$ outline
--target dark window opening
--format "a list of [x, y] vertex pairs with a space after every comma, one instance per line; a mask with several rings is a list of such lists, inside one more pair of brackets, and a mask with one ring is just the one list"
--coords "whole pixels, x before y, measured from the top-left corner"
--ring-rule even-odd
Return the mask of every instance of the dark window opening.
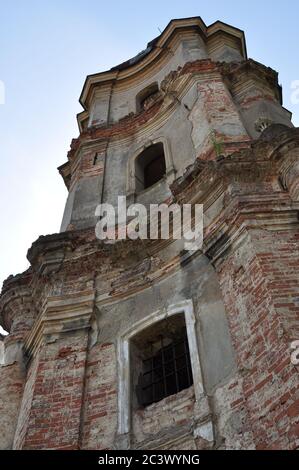
[[174, 395], [183, 390], [188, 388], [193, 385], [193, 380], [188, 341], [186, 331], [186, 327], [181, 325], [183, 320], [181, 318], [172, 333], [167, 333], [167, 325], [162, 326], [162, 330], [163, 334], [156, 336], [153, 341], [147, 342], [144, 346], [143, 356], [139, 367], [140, 370], [136, 390], [138, 404], [145, 407], [162, 400], [168, 396]]
[[157, 143], [145, 149], [139, 156], [136, 160], [135, 167], [136, 189], [137, 192], [149, 188], [155, 184], [159, 181], [165, 176], [166, 172], [166, 165], [163, 144], [161, 143]]
[[93, 160], [93, 165], [95, 166], [97, 164], [98, 160], [98, 153], [96, 153]]
[[159, 181], [164, 176], [166, 172], [166, 168], [164, 155], [160, 155], [148, 164], [146, 166], [144, 170], [144, 187], [145, 189], [150, 187]]
[[149, 86], [137, 94], [136, 101], [137, 112], [139, 112], [146, 108], [146, 106], [148, 102], [151, 97], [153, 98], [159, 91], [158, 83], [154, 83]]

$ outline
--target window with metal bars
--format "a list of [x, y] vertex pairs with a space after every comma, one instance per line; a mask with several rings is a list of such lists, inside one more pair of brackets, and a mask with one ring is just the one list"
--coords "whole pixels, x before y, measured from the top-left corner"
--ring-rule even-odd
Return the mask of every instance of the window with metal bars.
[[190, 387], [193, 383], [189, 349], [188, 344], [187, 335], [185, 334], [178, 341], [165, 342], [165, 338], [161, 335], [159, 339], [160, 344], [160, 348], [157, 352], [157, 343], [155, 343], [156, 353], [152, 352], [151, 356], [143, 361], [143, 369], [138, 388], [138, 400], [141, 405], [145, 407], [153, 403], [161, 401], [165, 397], [176, 394], [181, 391]]

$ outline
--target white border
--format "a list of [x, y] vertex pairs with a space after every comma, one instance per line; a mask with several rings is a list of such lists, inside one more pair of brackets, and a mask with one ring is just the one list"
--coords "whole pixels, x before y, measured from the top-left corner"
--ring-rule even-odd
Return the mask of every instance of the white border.
[[127, 196], [129, 197], [133, 195], [135, 198], [136, 192], [135, 167], [135, 163], [140, 154], [149, 147], [156, 144], [161, 143], [163, 144], [165, 161], [166, 167], [166, 174], [167, 182], [169, 185], [174, 181], [175, 177], [175, 169], [170, 148], [169, 140], [164, 137], [158, 137], [148, 142], [137, 150], [128, 160], [127, 167], [127, 179], [126, 188]]
[[204, 394], [203, 382], [195, 327], [196, 321], [192, 300], [187, 300], [170, 306], [162, 311], [157, 311], [136, 323], [119, 338], [117, 343], [118, 371], [118, 435], [128, 434], [131, 429], [131, 404], [130, 375], [130, 340], [138, 333], [157, 322], [179, 313], [184, 313], [188, 340], [193, 378], [195, 395], [197, 403]]

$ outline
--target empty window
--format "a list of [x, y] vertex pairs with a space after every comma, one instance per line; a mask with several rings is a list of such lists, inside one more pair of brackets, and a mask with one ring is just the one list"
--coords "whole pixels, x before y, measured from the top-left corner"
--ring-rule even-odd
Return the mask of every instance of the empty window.
[[163, 143], [157, 143], [147, 148], [140, 154], [136, 160], [135, 165], [135, 170], [136, 188], [137, 192], [148, 188], [152, 186], [163, 178], [166, 172], [166, 167]]
[[133, 380], [136, 384], [136, 401], [138, 406], [146, 407], [153, 403], [158, 402], [168, 396], [176, 394], [181, 391], [190, 387], [193, 383], [192, 373], [188, 343], [184, 318], [184, 315], [176, 315], [170, 320], [164, 320], [141, 334], [134, 341], [132, 346], [133, 358], [134, 376]]
[[136, 104], [137, 112], [139, 112], [146, 108], [146, 106], [150, 100], [150, 98], [152, 98], [158, 93], [159, 89], [158, 84], [154, 83], [149, 86], [140, 92], [138, 94], [136, 98]]

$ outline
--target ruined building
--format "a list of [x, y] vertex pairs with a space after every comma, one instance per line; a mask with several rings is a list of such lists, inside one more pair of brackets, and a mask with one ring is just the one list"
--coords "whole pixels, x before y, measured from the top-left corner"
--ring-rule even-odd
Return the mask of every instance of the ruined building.
[[[0, 341], [0, 447], [6, 449], [293, 449], [298, 448], [298, 367], [292, 364], [290, 344], [299, 338], [299, 250], [299, 130], [292, 125], [290, 113], [282, 105], [282, 91], [275, 71], [247, 57], [244, 32], [218, 21], [209, 26], [196, 17], [171, 21], [163, 32], [135, 57], [107, 71], [88, 76], [80, 98], [84, 110], [78, 116], [80, 136], [72, 141], [67, 161], [58, 169], [69, 191], [60, 233], [39, 238], [27, 252], [31, 267], [22, 274], [9, 277], [4, 283], [0, 301], [0, 323], [10, 334]], [[186, 252], [180, 240], [123, 240], [109, 245], [95, 237], [95, 210], [100, 201], [116, 204], [118, 195], [126, 195], [129, 203], [203, 204], [205, 217], [204, 247], [196, 252]]]

